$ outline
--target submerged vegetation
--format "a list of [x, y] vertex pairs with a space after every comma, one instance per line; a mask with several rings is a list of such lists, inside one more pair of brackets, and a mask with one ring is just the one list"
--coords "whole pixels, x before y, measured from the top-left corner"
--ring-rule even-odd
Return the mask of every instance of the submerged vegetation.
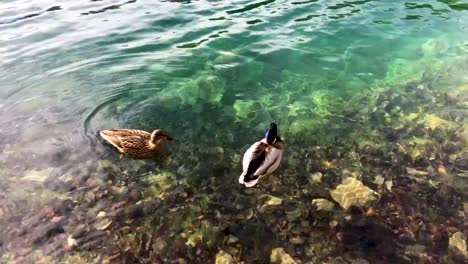
[[[163, 112], [182, 111], [190, 121], [174, 120], [168, 131], [182, 131], [176, 127], [198, 127], [187, 132], [187, 138], [198, 138], [191, 143], [183, 142], [173, 148], [171, 154], [158, 161], [120, 160], [108, 149], [77, 153], [65, 150], [56, 155], [57, 165], [65, 156], [71, 166], [48, 166], [29, 156], [27, 168], [7, 169], [20, 153], [8, 152], [8, 158], [2, 160], [0, 195], [0, 221], [2, 225], [0, 244], [1, 263], [110, 263], [118, 262], [167, 263], [341, 263], [462, 263], [468, 256], [466, 248], [466, 220], [468, 216], [468, 80], [465, 76], [468, 68], [468, 52], [443, 40], [430, 40], [420, 47], [421, 60], [395, 59], [388, 67], [386, 75], [358, 93], [351, 90], [342, 94], [332, 88], [340, 80], [314, 80], [285, 71], [280, 73], [277, 80], [262, 80], [265, 72], [274, 70], [269, 64], [261, 62], [240, 63], [235, 53], [208, 59], [206, 66], [182, 83], [170, 83], [168, 87], [149, 99]], [[277, 120], [287, 146], [280, 169], [268, 179], [259, 182], [259, 188], [245, 189], [238, 186], [237, 178], [241, 171], [241, 155], [253, 133], [261, 137], [262, 131], [271, 120]], [[203, 108], [214, 109], [224, 115], [202, 119], [195, 114]], [[135, 122], [141, 127], [155, 127], [154, 124], [174, 117], [168, 114], [147, 123]], [[247, 86], [254, 91], [249, 98], [237, 97]], [[25, 183], [30, 187], [21, 194], [17, 188]], [[115, 110], [117, 115], [127, 107], [123, 104]], [[449, 52], [458, 55], [447, 58], [441, 55]], [[355, 79], [356, 86], [366, 84]], [[4, 154], [15, 146], [3, 149]], [[193, 131], [206, 133], [196, 136]], [[225, 142], [217, 145], [209, 142]]]

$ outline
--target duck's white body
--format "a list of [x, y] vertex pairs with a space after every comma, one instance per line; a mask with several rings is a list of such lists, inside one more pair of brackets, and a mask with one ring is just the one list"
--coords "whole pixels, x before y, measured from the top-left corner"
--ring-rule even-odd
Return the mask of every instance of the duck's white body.
[[[255, 143], [246, 151], [243, 157], [243, 172], [239, 178], [239, 183], [244, 185], [247, 187], [252, 187], [256, 185], [259, 179], [259, 178], [272, 173], [278, 169], [282, 157], [283, 149], [284, 145], [279, 136], [275, 143], [271, 145], [268, 144], [266, 139], [262, 139], [262, 140]], [[252, 167], [249, 172], [250, 165]], [[246, 179], [247, 175], [250, 179]], [[249, 177], [248, 174], [252, 174]], [[255, 171], [252, 173], [253, 169]]]

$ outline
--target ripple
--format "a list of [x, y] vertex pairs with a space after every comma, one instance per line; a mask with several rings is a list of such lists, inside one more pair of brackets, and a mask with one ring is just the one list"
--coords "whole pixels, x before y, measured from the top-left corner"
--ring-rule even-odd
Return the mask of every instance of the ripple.
[[89, 15], [103, 13], [107, 11], [112, 10], [118, 9], [125, 5], [137, 2], [137, 0], [130, 0], [120, 4], [119, 4], [108, 6], [105, 7], [97, 10], [93, 10], [86, 12], [81, 13], [81, 15]]
[[5, 24], [10, 24], [24, 20], [39, 16], [44, 14], [48, 12], [51, 12], [61, 10], [61, 7], [59, 6], [53, 6], [41, 12], [37, 13], [28, 14], [23, 16], [0, 20], [0, 25]]
[[418, 20], [424, 17], [420, 15], [408, 15], [400, 19], [405, 20]]
[[305, 17], [300, 18], [293, 20], [296, 22], [303, 22], [308, 21], [314, 18], [322, 16], [323, 15], [308, 15]]
[[245, 6], [245, 7], [237, 9], [225, 11], [229, 14], [233, 14], [246, 12], [257, 8], [263, 6], [270, 4], [276, 1], [277, 0], [268, 0], [264, 1], [258, 2], [251, 4]]
[[305, 0], [307, 1], [302, 1], [292, 2], [293, 5], [300, 5], [312, 3], [318, 2], [320, 0]]
[[255, 20], [250, 20], [245, 23], [252, 25], [253, 24], [257, 24], [263, 22], [263, 20], [259, 19], [253, 19]]

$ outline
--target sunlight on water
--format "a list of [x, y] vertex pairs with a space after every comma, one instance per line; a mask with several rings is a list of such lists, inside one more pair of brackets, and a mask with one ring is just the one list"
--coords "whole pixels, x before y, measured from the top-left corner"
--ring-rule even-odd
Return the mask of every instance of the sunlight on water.
[[[468, 1], [327, 1], [315, 0], [293, 1], [150, 1], [146, 0], [36, 1], [6, 0], [0, 6], [0, 263], [79, 263], [104, 262], [199, 263], [371, 263], [462, 263], [468, 256], [466, 241], [468, 151]], [[99, 137], [99, 130], [112, 128], [165, 129], [179, 141], [167, 144], [169, 154], [158, 160], [119, 159], [119, 154]], [[270, 122], [276, 122], [286, 147], [279, 169], [267, 180], [261, 179], [257, 187], [247, 189], [238, 184], [243, 152], [263, 135]]]

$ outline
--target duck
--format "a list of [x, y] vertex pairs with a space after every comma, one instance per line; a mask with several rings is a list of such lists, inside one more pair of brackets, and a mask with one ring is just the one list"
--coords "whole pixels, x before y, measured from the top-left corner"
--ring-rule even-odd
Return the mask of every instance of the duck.
[[271, 174], [278, 169], [281, 160], [284, 147], [284, 143], [278, 135], [277, 123], [271, 123], [265, 134], [265, 137], [251, 145], [244, 154], [242, 163], [243, 165], [243, 171], [239, 178], [239, 183], [247, 187], [251, 187], [255, 186], [261, 177]]
[[168, 134], [164, 129], [156, 129], [151, 133], [143, 130], [133, 129], [111, 129], [109, 130], [101, 130], [99, 133], [104, 140], [114, 146], [119, 151], [121, 160], [126, 156], [138, 159], [147, 159], [160, 157], [164, 152], [164, 141], [175, 141], [175, 139]]

